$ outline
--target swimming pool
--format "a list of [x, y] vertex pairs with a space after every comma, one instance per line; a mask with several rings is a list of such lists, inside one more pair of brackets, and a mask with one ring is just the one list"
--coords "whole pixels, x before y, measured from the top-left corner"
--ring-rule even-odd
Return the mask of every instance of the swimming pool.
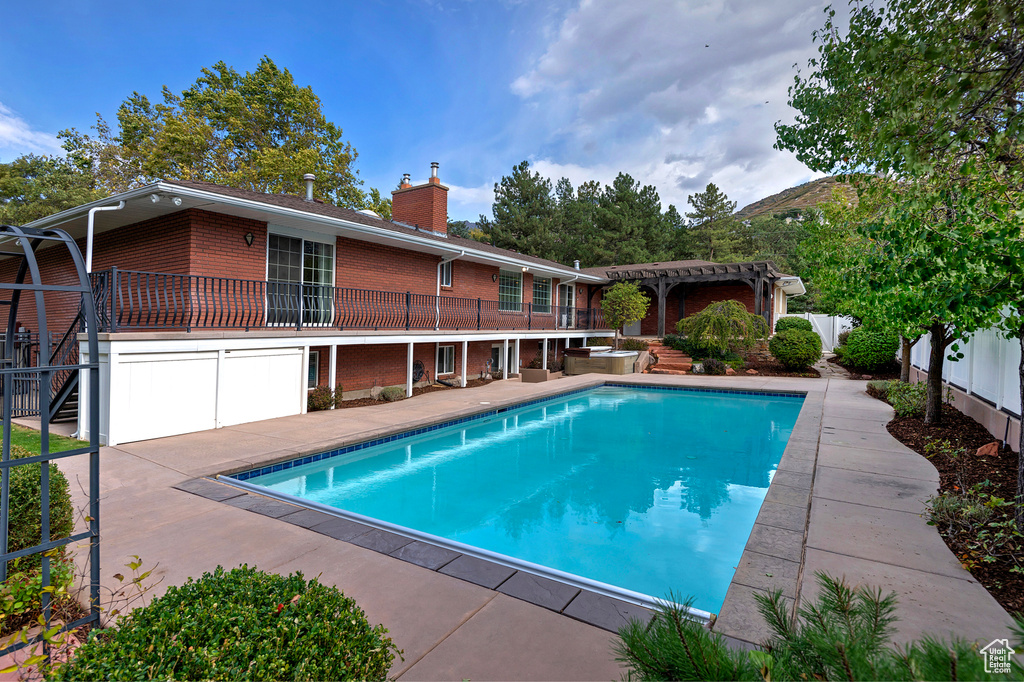
[[347, 511], [654, 598], [673, 593], [693, 596], [697, 609], [718, 611], [802, 404], [802, 395], [608, 385], [533, 403], [429, 431], [397, 435], [368, 447], [352, 446], [320, 456], [244, 474], [238, 477], [276, 492]]

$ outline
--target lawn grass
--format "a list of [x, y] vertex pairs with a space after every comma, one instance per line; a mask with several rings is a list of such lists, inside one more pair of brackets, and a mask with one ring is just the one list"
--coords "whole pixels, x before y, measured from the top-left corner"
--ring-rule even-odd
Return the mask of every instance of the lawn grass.
[[[12, 423], [11, 428], [11, 436], [12, 444], [21, 446], [36, 454], [41, 454], [41, 432], [36, 430]], [[51, 433], [49, 447], [50, 452], [57, 452], [89, 446], [87, 442]]]

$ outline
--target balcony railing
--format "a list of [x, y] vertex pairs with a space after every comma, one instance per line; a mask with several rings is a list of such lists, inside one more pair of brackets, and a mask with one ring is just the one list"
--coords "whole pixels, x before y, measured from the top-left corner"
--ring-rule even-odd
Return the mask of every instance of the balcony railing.
[[173, 329], [286, 329], [323, 328], [343, 330], [523, 330], [608, 329], [599, 308], [591, 309], [444, 296], [226, 278], [119, 270], [115, 268], [91, 274], [102, 331]]

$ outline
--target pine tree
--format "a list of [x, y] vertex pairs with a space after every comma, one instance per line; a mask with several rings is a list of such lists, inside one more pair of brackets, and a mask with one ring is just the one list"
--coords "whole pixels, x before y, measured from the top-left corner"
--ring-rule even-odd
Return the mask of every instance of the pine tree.
[[738, 256], [740, 244], [737, 234], [737, 222], [732, 216], [737, 204], [731, 200], [713, 183], [709, 183], [704, 192], [688, 196], [688, 201], [694, 210], [685, 214], [689, 219], [688, 236], [695, 256], [699, 259], [715, 262], [728, 262]]
[[530, 170], [529, 162], [524, 160], [514, 168], [511, 176], [504, 176], [494, 187], [495, 201], [492, 207], [493, 221], [481, 216], [480, 223], [493, 245], [544, 258], [555, 259], [558, 253], [554, 231], [557, 225], [557, 206], [553, 197], [551, 184], [549, 180]]

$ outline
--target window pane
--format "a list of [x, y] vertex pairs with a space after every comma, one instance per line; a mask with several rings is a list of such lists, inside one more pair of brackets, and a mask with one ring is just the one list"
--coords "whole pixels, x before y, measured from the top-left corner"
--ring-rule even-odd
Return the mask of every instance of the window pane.
[[499, 281], [499, 310], [504, 311], [520, 311], [522, 299], [522, 273], [518, 272], [501, 271]]
[[543, 313], [551, 313], [551, 280], [548, 278], [541, 278], [535, 277], [533, 285], [533, 308], [534, 312]]

